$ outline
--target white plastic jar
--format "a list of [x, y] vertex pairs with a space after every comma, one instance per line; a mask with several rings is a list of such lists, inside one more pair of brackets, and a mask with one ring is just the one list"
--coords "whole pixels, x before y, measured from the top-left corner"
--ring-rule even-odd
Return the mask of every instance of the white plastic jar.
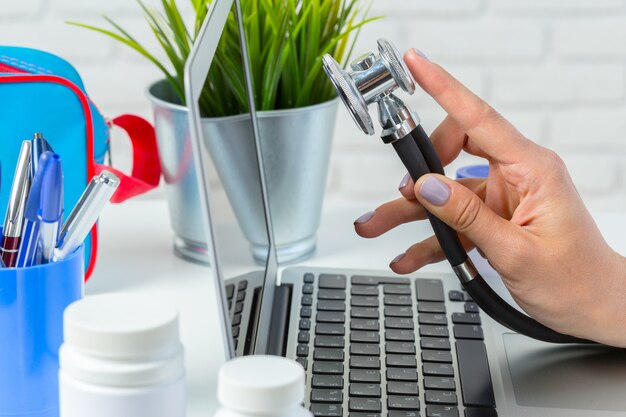
[[60, 417], [184, 417], [186, 412], [184, 359], [182, 346], [179, 339], [178, 314], [176, 310], [147, 297], [133, 294], [105, 294], [87, 297], [69, 306], [64, 312], [64, 343], [60, 350]]
[[226, 363], [219, 370], [217, 396], [221, 407], [214, 417], [312, 417], [311, 413], [300, 404], [304, 401], [305, 383], [305, 377], [303, 368], [293, 360], [274, 356], [255, 355], [237, 358]]

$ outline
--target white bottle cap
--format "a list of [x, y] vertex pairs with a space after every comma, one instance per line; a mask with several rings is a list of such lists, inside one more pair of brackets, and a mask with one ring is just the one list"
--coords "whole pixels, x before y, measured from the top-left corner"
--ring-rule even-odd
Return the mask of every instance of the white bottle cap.
[[237, 358], [224, 364], [219, 371], [218, 382], [218, 400], [225, 407], [243, 413], [281, 415], [300, 405], [304, 399], [305, 376], [303, 367], [291, 359], [274, 356], [255, 355]]
[[102, 358], [129, 359], [165, 355], [180, 349], [178, 322], [178, 313], [174, 308], [163, 305], [151, 298], [141, 295], [113, 293], [89, 296], [69, 306], [64, 312], [64, 343], [85, 354]]

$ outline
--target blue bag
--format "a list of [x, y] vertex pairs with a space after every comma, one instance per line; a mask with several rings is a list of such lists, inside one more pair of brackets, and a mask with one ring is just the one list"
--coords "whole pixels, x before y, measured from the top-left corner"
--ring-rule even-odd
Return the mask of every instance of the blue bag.
[[[64, 177], [64, 204], [66, 217], [78, 200], [91, 178], [104, 168], [121, 175], [122, 183], [117, 193], [124, 197], [113, 198], [118, 202], [157, 186], [160, 172], [153, 129], [148, 123], [135, 116], [128, 115], [122, 116], [122, 127], [129, 132], [135, 153], [134, 157], [135, 165], [143, 167], [143, 172], [136, 172], [134, 166], [132, 176], [127, 176], [112, 168], [102, 166], [109, 146], [109, 129], [113, 122], [108, 123], [88, 97], [80, 77], [75, 69], [66, 61], [54, 55], [41, 51], [20, 47], [0, 46], [0, 157], [2, 164], [2, 187], [0, 191], [0, 219], [5, 215], [11, 183], [22, 141], [33, 137], [34, 132], [40, 132], [62, 158]], [[95, 264], [97, 248], [97, 230], [95, 226], [85, 244], [86, 277], [90, 275]], [[138, 147], [132, 133], [145, 135], [138, 140], [145, 145]]]

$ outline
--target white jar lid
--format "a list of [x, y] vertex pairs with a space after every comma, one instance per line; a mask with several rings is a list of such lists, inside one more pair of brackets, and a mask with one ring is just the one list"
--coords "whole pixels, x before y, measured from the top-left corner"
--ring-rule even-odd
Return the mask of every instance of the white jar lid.
[[64, 312], [64, 343], [79, 351], [93, 356], [105, 358], [142, 358], [154, 355], [164, 355], [180, 349], [178, 322], [178, 314], [175, 308], [164, 305], [152, 298], [136, 294], [111, 293], [99, 295], [89, 296], [70, 305]]
[[265, 414], [279, 415], [293, 409], [303, 402], [304, 398], [305, 380], [304, 370], [301, 365], [290, 359], [276, 356], [253, 355], [237, 358], [226, 363], [220, 369], [218, 379], [218, 401], [225, 407], [242, 413]]

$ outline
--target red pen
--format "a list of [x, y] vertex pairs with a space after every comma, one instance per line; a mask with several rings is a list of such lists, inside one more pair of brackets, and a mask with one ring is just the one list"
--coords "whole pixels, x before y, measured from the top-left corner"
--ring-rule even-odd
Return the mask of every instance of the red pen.
[[30, 177], [29, 179], [30, 166], [31, 142], [27, 140], [22, 143], [8, 204], [2, 235], [2, 241], [0, 247], [0, 255], [6, 267], [14, 267], [16, 263], [20, 244], [24, 219], [24, 213], [26, 200], [30, 185]]

